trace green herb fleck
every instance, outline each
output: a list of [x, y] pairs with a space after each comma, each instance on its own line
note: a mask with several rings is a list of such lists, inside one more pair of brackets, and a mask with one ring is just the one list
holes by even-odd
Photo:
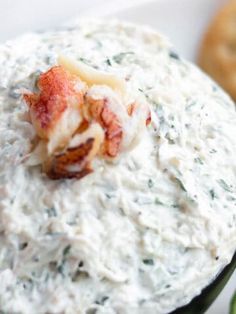
[[95, 301], [95, 304], [102, 305], [106, 304], [104, 303], [110, 298], [108, 296], [104, 296], [99, 300]]
[[69, 245], [65, 247], [63, 251], [63, 256], [65, 257], [69, 254], [71, 249], [71, 245]]
[[57, 215], [56, 211], [54, 207], [50, 207], [52, 208], [47, 208], [46, 211], [48, 215], [48, 217], [56, 217]]
[[212, 85], [212, 91], [215, 92], [220, 89], [219, 88], [217, 85], [216, 85]]
[[103, 46], [101, 41], [99, 40], [95, 40], [96, 44], [97, 49], [98, 48], [101, 48]]
[[164, 203], [159, 200], [160, 199], [156, 197], [155, 200], [155, 204], [158, 205], [164, 205]]
[[65, 264], [65, 260], [62, 261], [62, 262], [57, 268], [58, 273], [61, 273], [59, 274], [64, 275]]
[[232, 192], [232, 190], [230, 186], [222, 179], [221, 178], [218, 182], [223, 189], [228, 192]]
[[161, 112], [163, 115], [163, 110], [162, 106], [152, 99], [143, 89], [139, 88], [138, 89], [139, 91], [143, 93], [147, 101], [148, 101], [154, 105], [155, 107], [155, 111], [158, 115], [160, 117]]
[[114, 55], [112, 58], [114, 61], [115, 62], [118, 64], [121, 64], [125, 57], [129, 55], [133, 55], [135, 53], [133, 52], [121, 52], [121, 53]]
[[90, 61], [88, 59], [81, 57], [80, 56], [79, 61], [80, 61], [88, 65], [90, 65]]
[[172, 204], [171, 207], [176, 208], [180, 208], [180, 205], [178, 204]]
[[62, 253], [63, 254], [63, 258], [61, 264], [57, 266], [57, 269], [58, 273], [59, 273], [64, 276], [65, 272], [66, 257], [67, 257], [71, 249], [71, 245], [67, 245], [64, 249]]
[[143, 263], [146, 265], [153, 266], [154, 264], [154, 263], [153, 259], [143, 259]]
[[112, 66], [111, 62], [109, 58], [108, 58], [104, 61], [106, 62], [108, 66]]
[[187, 191], [183, 183], [180, 179], [176, 177], [175, 180], [178, 184], [181, 189], [186, 192]]
[[187, 112], [189, 110], [197, 104], [197, 102], [195, 101], [190, 102], [186, 107]]
[[109, 199], [114, 198], [116, 196], [114, 195], [110, 195], [112, 194], [105, 193], [105, 194], [108, 200]]
[[212, 188], [209, 192], [211, 196], [212, 200], [213, 200], [217, 197], [216, 196], [215, 192]]
[[175, 141], [174, 140], [169, 138], [166, 136], [167, 139], [169, 144], [172, 145], [176, 144], [175, 143]]
[[194, 162], [199, 164], [202, 165], [204, 164], [201, 158], [198, 157], [194, 159]]
[[177, 53], [173, 51], [170, 51], [169, 54], [170, 58], [177, 60], [179, 60], [180, 59]]
[[148, 187], [151, 188], [154, 186], [153, 180], [151, 179], [149, 179], [148, 182]]
[[211, 155], [212, 153], [216, 153], [218, 151], [214, 149], [213, 149], [211, 150], [210, 151]]

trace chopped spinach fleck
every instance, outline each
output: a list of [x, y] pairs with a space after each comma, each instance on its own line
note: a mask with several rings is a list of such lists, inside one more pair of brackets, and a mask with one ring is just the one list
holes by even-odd
[[174, 140], [169, 138], [168, 135], [168, 134], [164, 137], [167, 138], [168, 142], [170, 145], [174, 145], [175, 143], [175, 141]]
[[95, 301], [95, 304], [102, 305], [106, 304], [104, 303], [110, 298], [108, 296], [104, 296], [100, 299]]
[[186, 200], [191, 203], [193, 204], [191, 205], [196, 205], [197, 203], [197, 202], [191, 195], [187, 194], [186, 196]]
[[217, 152], [217, 150], [213, 149], [211, 150], [210, 151], [211, 155], [212, 154]]
[[115, 197], [110, 194], [106, 193], [105, 193], [107, 199], [111, 199], [113, 197]]
[[112, 64], [109, 58], [108, 58], [104, 61], [106, 62], [108, 66], [112, 66]]
[[153, 259], [143, 259], [143, 263], [146, 265], [153, 266], [154, 264], [154, 263]]
[[64, 248], [63, 253], [63, 257], [65, 257], [69, 254], [71, 249], [71, 245], [68, 245]]
[[164, 205], [164, 203], [162, 201], [161, 202], [157, 196], [155, 199], [155, 204], [158, 205]]
[[79, 61], [80, 61], [88, 65], [91, 65], [89, 60], [85, 58], [81, 57], [80, 56]]
[[172, 204], [171, 207], [176, 208], [180, 208], [180, 205], [178, 204]]
[[65, 274], [65, 270], [66, 258], [68, 255], [71, 249], [71, 245], [67, 245], [64, 249], [62, 253], [63, 256], [61, 264], [57, 266], [57, 269], [58, 273], [59, 273], [64, 276]]
[[48, 217], [56, 217], [57, 215], [56, 211], [54, 207], [50, 207], [52, 208], [47, 208], [46, 211], [48, 215]]
[[58, 274], [59, 273], [64, 276], [65, 274], [64, 270], [65, 268], [65, 260], [61, 261], [63, 262], [57, 267]]
[[186, 107], [187, 112], [189, 110], [197, 104], [197, 102], [196, 101], [192, 101], [189, 103], [188, 104]]
[[180, 59], [179, 55], [175, 52], [174, 51], [170, 51], [169, 54], [170, 58], [177, 60], [181, 60]]
[[216, 197], [216, 195], [214, 190], [212, 188], [209, 192], [212, 199], [213, 201]]
[[164, 113], [163, 112], [163, 109], [161, 104], [159, 104], [150, 97], [143, 89], [139, 88], [138, 89], [139, 91], [144, 94], [145, 97], [147, 101], [148, 101], [156, 107], [154, 108], [156, 113], [159, 115], [157, 116], [160, 116], [160, 112]]
[[117, 63], [117, 64], [121, 64], [125, 57], [129, 55], [133, 55], [135, 53], [133, 52], [122, 52], [118, 54], [117, 54], [112, 57], [113, 61]]
[[153, 180], [151, 179], [149, 179], [148, 182], [148, 187], [151, 188], [154, 186]]
[[97, 39], [95, 40], [96, 44], [96, 48], [101, 48], [103, 45], [101, 41]]
[[180, 179], [176, 177], [175, 180], [178, 184], [181, 189], [186, 192], [187, 191], [183, 183]]
[[120, 214], [123, 216], [125, 216], [125, 213], [123, 208], [121, 207], [118, 208]]
[[220, 89], [219, 88], [216, 84], [214, 85], [212, 85], [212, 91], [215, 92]]
[[194, 159], [194, 162], [199, 164], [202, 165], [204, 164], [201, 158], [198, 157]]
[[45, 58], [45, 60], [46, 64], [51, 65], [55, 64], [55, 57], [54, 56], [50, 54], [51, 55], [47, 55]]
[[228, 192], [232, 192], [231, 186], [230, 186], [222, 179], [221, 178], [218, 182], [221, 187], [226, 191]]
[[140, 299], [142, 300], [138, 300], [140, 301], [138, 302], [141, 307], [147, 300], [145, 299]]

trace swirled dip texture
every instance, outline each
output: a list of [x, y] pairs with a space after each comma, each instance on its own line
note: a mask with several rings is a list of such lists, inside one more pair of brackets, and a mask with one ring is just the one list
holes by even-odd
[[[0, 278], [0, 311], [13, 314], [74, 313], [92, 314], [145, 313], [165, 314], [187, 303], [202, 290], [231, 259], [236, 245], [236, 114], [233, 102], [208, 78], [192, 65], [179, 58], [166, 40], [150, 29], [117, 22], [82, 21], [58, 31], [38, 34], [29, 34], [0, 46]], [[114, 74], [127, 81], [127, 91], [137, 100], [149, 102], [152, 113], [152, 122], [144, 132], [138, 145], [113, 161], [96, 158], [93, 173], [80, 180], [51, 180], [44, 174], [39, 166], [29, 167], [26, 161], [30, 153], [35, 136], [35, 132], [27, 114], [28, 109], [21, 96], [25, 89], [34, 90], [39, 73], [44, 72], [54, 65], [60, 52], [99, 70]]]

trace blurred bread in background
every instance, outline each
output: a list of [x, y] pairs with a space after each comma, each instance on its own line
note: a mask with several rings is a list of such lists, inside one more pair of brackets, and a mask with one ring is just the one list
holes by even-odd
[[199, 59], [199, 63], [200, 67], [217, 81], [230, 95], [236, 102], [236, 0], [231, 0], [220, 10], [211, 23], [204, 37], [200, 48]]

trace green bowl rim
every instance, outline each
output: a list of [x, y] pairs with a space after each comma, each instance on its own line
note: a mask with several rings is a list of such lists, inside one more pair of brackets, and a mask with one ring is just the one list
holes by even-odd
[[209, 285], [203, 289], [199, 295], [194, 298], [191, 302], [184, 306], [175, 310], [169, 314], [200, 314], [205, 312], [213, 302], [219, 294], [233, 273], [236, 268], [236, 253], [235, 253], [230, 263], [226, 266], [223, 269]]

